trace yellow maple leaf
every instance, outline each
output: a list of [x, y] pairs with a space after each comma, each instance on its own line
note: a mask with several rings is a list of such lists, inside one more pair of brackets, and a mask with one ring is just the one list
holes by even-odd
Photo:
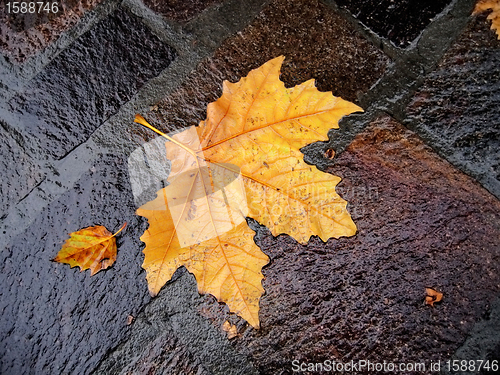
[[81, 271], [91, 268], [91, 277], [98, 272], [111, 266], [116, 261], [117, 250], [115, 236], [125, 228], [126, 224], [125, 222], [122, 227], [114, 234], [110, 232], [103, 226], [99, 225], [85, 228], [70, 234], [70, 238], [65, 243], [53, 261], [69, 264], [71, 268], [79, 266]]
[[211, 293], [254, 327], [259, 328], [258, 304], [263, 291], [261, 270], [269, 258], [254, 244], [252, 231], [248, 228], [245, 217], [250, 217], [267, 226], [273, 234], [286, 233], [305, 244], [313, 234], [325, 241], [332, 237], [355, 235], [356, 227], [346, 209], [347, 202], [334, 191], [341, 178], [320, 171], [304, 162], [300, 148], [314, 141], [327, 140], [328, 129], [337, 128], [340, 117], [362, 109], [353, 104], [316, 89], [313, 79], [288, 90], [278, 78], [284, 57], [277, 57], [251, 72], [237, 83], [224, 82], [222, 97], [207, 107], [207, 119], [197, 126], [171, 136], [161, 133], [140, 116], [136, 116], [136, 121], [162, 135], [170, 141], [165, 144], [167, 157], [172, 163], [167, 187], [159, 191], [156, 199], [140, 207], [136, 213], [147, 218], [150, 226], [140, 239], [146, 244], [144, 261], [150, 293], [155, 296], [179, 266], [184, 266], [196, 276], [200, 293]]
[[492, 10], [490, 14], [486, 18], [492, 21], [491, 29], [496, 30], [497, 38], [500, 39], [500, 0], [479, 0], [477, 3], [473, 12], [473, 14], [477, 14], [481, 13], [490, 9]]

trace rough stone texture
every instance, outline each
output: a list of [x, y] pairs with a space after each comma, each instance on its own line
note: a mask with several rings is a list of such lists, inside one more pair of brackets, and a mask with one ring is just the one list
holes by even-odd
[[157, 374], [201, 375], [210, 374], [203, 366], [200, 361], [194, 354], [189, 352], [188, 348], [179, 341], [171, 327], [167, 325], [158, 325], [158, 319], [154, 318], [151, 322], [147, 321], [138, 323], [138, 327], [134, 327], [134, 332], [140, 332], [139, 337], [134, 336], [124, 344], [123, 344], [100, 364], [99, 368], [93, 373], [106, 375], [123, 373], [146, 374], [150, 373]]
[[[423, 78], [419, 69], [433, 66], [431, 49], [398, 49], [382, 44], [395, 60], [395, 64], [357, 31], [363, 28], [343, 10], [337, 11], [332, 2], [272, 1], [261, 11], [262, 1], [227, 0], [208, 8], [196, 0], [186, 4], [168, 2], [180, 15], [164, 13], [167, 24], [137, 0], [126, 1], [122, 6], [146, 18], [140, 20], [123, 10], [92, 26], [90, 32], [79, 36], [80, 24], [63, 35], [69, 42], [51, 44], [65, 49], [45, 68], [45, 52], [17, 67], [5, 62], [0, 69], [14, 88], [5, 91], [5, 99], [19, 92], [9, 103], [1, 103], [0, 143], [2, 203], [10, 207], [1, 242], [8, 245], [0, 250], [0, 374], [129, 374], [292, 374], [292, 360], [357, 359], [428, 362], [477, 355], [496, 360], [499, 353], [497, 332], [500, 288], [499, 201], [471, 179], [435, 155], [416, 135], [387, 117], [375, 121], [333, 162], [322, 152], [347, 133], [345, 145], [375, 117], [374, 108], [402, 108], [407, 97], [394, 93], [410, 93]], [[148, 298], [140, 237], [148, 224], [134, 214], [136, 206], [129, 186], [133, 175], [124, 153], [156, 135], [132, 125], [129, 139], [122, 131], [116, 145], [93, 131], [114, 112], [118, 115], [99, 129], [99, 133], [130, 120], [137, 108], [153, 107], [145, 116], [166, 131], [197, 123], [205, 117], [206, 105], [220, 95], [223, 78], [234, 82], [269, 59], [282, 54], [287, 56], [282, 77], [288, 87], [315, 77], [319, 88], [367, 106], [365, 114], [351, 116], [340, 123], [342, 130], [330, 132], [331, 141], [304, 148], [305, 159], [345, 178], [339, 187], [360, 230], [355, 237], [322, 242], [316, 238], [304, 247], [285, 235], [273, 238], [267, 230], [249, 219], [250, 226], [258, 232], [257, 242], [273, 261], [264, 269], [266, 293], [261, 302], [262, 329], [254, 330], [210, 295], [199, 296], [194, 277], [182, 267], [155, 299]], [[442, 114], [464, 105], [452, 118], [478, 117], [482, 110], [495, 121], [499, 45], [487, 36], [488, 25], [473, 24], [479, 31], [467, 40], [467, 32], [445, 58], [456, 64], [437, 68], [445, 82], [447, 68], [456, 70], [460, 63], [470, 69], [462, 74], [467, 90], [474, 90], [473, 79], [485, 80], [481, 108], [454, 95], [442, 103]], [[51, 261], [72, 230], [101, 223], [113, 231], [127, 220], [129, 226], [118, 238], [118, 259], [112, 268], [93, 276]], [[386, 27], [376, 32], [406, 46], [413, 37], [412, 27], [420, 23], [418, 34], [442, 2], [414, 13], [403, 10], [409, 1], [376, 7], [373, 1], [356, 4], [368, 15], [370, 8], [390, 25], [393, 12], [412, 20], [392, 33]], [[421, 39], [428, 45], [448, 46], [464, 26], [454, 22], [474, 0], [456, 0], [445, 29], [437, 21]], [[433, 111], [433, 120], [408, 122], [433, 147], [454, 162], [438, 139], [442, 134], [423, 131], [441, 116]], [[472, 168], [481, 172], [483, 157], [489, 169], [496, 152], [496, 135], [488, 140], [489, 154], [478, 147]], [[151, 86], [134, 95], [145, 81], [156, 75], [173, 93], [155, 106], [160, 90]], [[427, 285], [444, 292], [444, 300], [433, 308], [422, 304]], [[171, 69], [164, 70], [174, 54], [156, 35], [179, 48], [179, 57]], [[238, 336], [229, 340], [221, 327], [225, 320], [237, 325]], [[122, 1], [108, 0], [94, 12], [100, 18]], [[450, 92], [463, 84], [458, 78], [452, 86], [442, 86]], [[426, 97], [419, 95], [412, 105], [421, 105]], [[395, 80], [404, 90], [390, 90]], [[30, 83], [30, 72], [42, 70]], [[381, 77], [383, 83], [365, 95]], [[91, 137], [84, 147], [72, 148]], [[157, 166], [139, 157], [154, 170]], [[208, 58], [198, 65], [200, 55]], [[260, 12], [248, 27], [249, 20]]]
[[15, 204], [29, 193], [36, 185], [42, 181], [43, 176], [37, 163], [25, 152], [23, 147], [15, 140], [13, 132], [5, 129], [0, 122], [0, 214], [0, 220], [4, 220], [7, 216], [9, 207]]
[[489, 190], [500, 198], [500, 108], [498, 104], [500, 100], [500, 42], [493, 31], [489, 29], [489, 21], [485, 20], [486, 14], [473, 19], [469, 27], [446, 54], [435, 71], [428, 75], [422, 87], [415, 95], [408, 109], [409, 117], [418, 132], [443, 154], [449, 160], [477, 178]]
[[349, 10], [353, 15], [379, 35], [389, 39], [397, 46], [402, 47], [406, 47], [420, 34], [436, 15], [437, 15], [452, 1], [448, 0], [427, 0], [423, 1], [409, 0], [396, 1], [392, 0], [335, 0], [337, 4]]
[[[329, 240], [326, 244], [314, 237], [305, 247], [284, 234], [275, 238], [262, 232], [257, 242], [271, 258], [271, 264], [263, 269], [265, 293], [261, 300], [261, 330], [245, 330], [242, 337], [233, 341], [235, 348], [253, 359], [261, 374], [292, 374], [292, 360], [317, 362], [329, 359], [342, 361], [359, 360], [409, 362], [447, 360], [462, 343], [476, 321], [481, 318], [500, 291], [500, 275], [498, 268], [500, 257], [500, 203], [472, 179], [458, 171], [437, 156], [413, 133], [389, 118], [381, 118], [370, 125], [340, 156], [330, 171], [344, 178], [338, 189], [349, 202], [348, 208], [359, 230], [355, 237]], [[424, 305], [425, 287], [432, 287], [444, 293], [443, 301], [432, 307]]]
[[72, 46], [60, 54], [44, 71], [34, 78], [22, 92], [10, 101], [11, 110], [17, 118], [20, 127], [39, 141], [39, 146], [56, 158], [60, 158], [84, 140], [104, 121], [128, 101], [147, 80], [157, 75], [172, 62], [175, 56], [175, 51], [152, 34], [141, 21], [124, 10], [118, 10], [74, 42]]
[[145, 229], [144, 223], [135, 215], [132, 193], [129, 189], [126, 161], [121, 156], [103, 155], [100, 161], [93, 165], [74, 187], [41, 213], [26, 231], [11, 242], [10, 246], [0, 252], [1, 261], [0, 282], [0, 309], [2, 316], [0, 327], [0, 373], [8, 374], [85, 374], [90, 372], [112, 346], [127, 334], [127, 315], [137, 315], [140, 307], [150, 299], [140, 266], [142, 261], [141, 246], [138, 237], [124, 231], [117, 238], [118, 251], [116, 263], [110, 268], [91, 277], [88, 271], [81, 273], [65, 264], [51, 262], [71, 232], [92, 225], [102, 224], [111, 230], [117, 229], [125, 220], [130, 228]]
[[14, 63], [21, 63], [44, 48], [59, 37], [61, 33], [69, 29], [76, 24], [85, 12], [92, 9], [103, 0], [66, 0], [62, 2], [58, 2], [59, 8], [58, 13], [47, 13], [42, 11], [40, 14], [8, 14], [5, 2], [0, 9], [0, 49], [1, 53], [10, 58]]
[[[256, 369], [234, 350], [220, 326], [214, 327], [207, 317], [207, 310], [222, 310], [211, 295], [199, 296], [194, 276], [188, 273], [182, 268], [174, 274], [172, 282], [139, 314], [134, 322], [134, 326], [128, 339], [111, 352], [95, 371], [95, 375], [128, 374], [221, 374], [250, 375], [257, 374]], [[217, 311], [219, 317], [224, 315]]]
[[[482, 359], [489, 362], [491, 367], [492, 361], [500, 362], [500, 345], [498, 342], [498, 335], [500, 331], [500, 297], [492, 305], [492, 309], [485, 314], [484, 318], [476, 325], [470, 335], [462, 346], [461, 346], [450, 360], [467, 361], [471, 359]], [[482, 371], [478, 372], [481, 375], [496, 374], [500, 371], [488, 371], [484, 366]], [[460, 373], [464, 375], [469, 375], [478, 374], [477, 370], [475, 371], [461, 371]], [[456, 373], [445, 368], [444, 374], [448, 375]], [[476, 362], [476, 369], [479, 364]]]
[[223, 0], [150, 0], [144, 0], [144, 4], [156, 12], [168, 18], [183, 22], [191, 20], [193, 18], [202, 11], [213, 4], [219, 3]]
[[320, 91], [332, 91], [334, 95], [357, 102], [357, 97], [365, 93], [383, 73], [390, 60], [355, 32], [349, 24], [331, 9], [319, 2], [315, 1], [305, 3], [300, 0], [289, 1], [277, 0], [264, 8], [255, 21], [240, 33], [224, 42], [211, 59], [204, 61], [191, 76], [183, 87], [172, 95], [161, 101], [150, 114], [144, 116], [156, 125], [165, 130], [197, 124], [206, 117], [206, 105], [220, 97], [223, 79], [235, 82], [270, 59], [280, 55], [286, 55], [281, 77], [287, 87], [291, 87], [312, 78], [316, 79], [316, 85]]

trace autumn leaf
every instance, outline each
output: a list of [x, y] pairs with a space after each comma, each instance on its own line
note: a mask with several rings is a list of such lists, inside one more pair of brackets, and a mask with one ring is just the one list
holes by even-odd
[[500, 39], [500, 0], [479, 0], [476, 5], [475, 10], [474, 8], [473, 14], [478, 14], [491, 9], [491, 13], [486, 18], [492, 21], [491, 29], [496, 30], [497, 38]]
[[268, 263], [268, 258], [253, 242], [253, 232], [246, 223], [246, 217], [251, 217], [270, 229], [273, 235], [286, 233], [305, 244], [313, 234], [325, 241], [332, 237], [351, 236], [356, 233], [356, 227], [346, 209], [347, 202], [334, 191], [341, 178], [320, 171], [315, 167], [305, 163], [300, 148], [312, 142], [328, 140], [327, 133], [330, 128], [338, 128], [338, 121], [345, 115], [362, 110], [357, 106], [334, 96], [329, 92], [318, 92], [312, 79], [288, 90], [279, 79], [280, 70], [284, 57], [278, 57], [251, 72], [237, 83], [223, 82], [223, 96], [207, 106], [207, 120], [172, 136], [161, 133], [140, 116], [136, 116], [136, 121], [160, 134], [170, 141], [165, 143], [167, 159], [172, 163], [168, 179], [169, 185], [157, 193], [157, 198], [140, 207], [136, 213], [147, 218], [150, 226], [140, 239], [146, 244], [144, 261], [150, 293], [155, 296], [179, 266], [184, 266], [195, 275], [200, 293], [211, 293], [254, 327], [259, 328], [258, 303], [263, 292], [261, 268]]
[[150, 294], [154, 297], [166, 282], [170, 280], [176, 269], [181, 266], [185, 266], [190, 272], [194, 274], [198, 284], [198, 289], [201, 294], [208, 293], [212, 294], [221, 301], [226, 302], [231, 311], [241, 316], [254, 327], [259, 328], [258, 309], [258, 302], [264, 290], [261, 284], [262, 276], [261, 269], [270, 259], [256, 246], [253, 240], [254, 233], [244, 221], [224, 234], [221, 229], [225, 222], [222, 217], [213, 226], [222, 233], [215, 237], [194, 245], [182, 247], [176, 234], [176, 224], [180, 225], [178, 221], [173, 221], [167, 205], [166, 189], [161, 191], [156, 199], [146, 204], [137, 210], [137, 214], [147, 218], [150, 225], [140, 239], [147, 244], [144, 250], [145, 258], [142, 266], [147, 272], [147, 277]]
[[225, 321], [222, 326], [222, 330], [227, 333], [227, 338], [230, 339], [234, 338], [234, 337], [238, 336], [238, 334], [237, 327], [229, 322], [230, 321]]
[[434, 303], [442, 301], [443, 293], [437, 291], [432, 288], [425, 288], [426, 291], [425, 304], [434, 307]]
[[115, 262], [117, 251], [115, 236], [125, 228], [126, 224], [125, 222], [122, 227], [114, 234], [110, 232], [103, 226], [99, 225], [85, 228], [70, 234], [70, 238], [65, 243], [53, 261], [63, 263], [69, 264], [71, 268], [79, 266], [81, 272], [90, 268], [92, 276], [101, 270], [108, 268]]

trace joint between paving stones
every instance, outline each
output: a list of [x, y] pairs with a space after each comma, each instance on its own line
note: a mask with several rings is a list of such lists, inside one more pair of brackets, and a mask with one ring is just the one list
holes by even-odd
[[76, 40], [99, 22], [104, 19], [116, 9], [121, 0], [105, 0], [93, 9], [85, 13], [74, 27], [62, 33], [58, 39], [49, 45], [42, 51], [31, 57], [26, 61], [19, 65], [9, 61], [4, 55], [0, 54], [0, 69], [9, 72], [9, 74], [3, 74], [0, 79], [0, 87], [4, 89], [0, 91], [0, 96], [3, 100], [8, 101], [28, 83], [32, 79], [38, 74], [53, 60]]

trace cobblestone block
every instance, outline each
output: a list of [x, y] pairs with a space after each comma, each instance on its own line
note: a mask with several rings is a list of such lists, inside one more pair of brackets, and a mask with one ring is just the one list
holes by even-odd
[[[265, 293], [260, 302], [261, 330], [247, 330], [234, 343], [240, 352], [250, 357], [262, 374], [278, 374], [291, 373], [293, 360], [308, 362], [366, 360], [374, 362], [425, 362], [428, 367], [430, 361], [447, 360], [462, 343], [473, 326], [486, 312], [500, 290], [499, 260], [500, 203], [473, 180], [442, 160], [413, 133], [389, 118], [381, 118], [371, 124], [340, 156], [330, 172], [344, 177], [338, 189], [349, 203], [348, 207], [358, 228], [358, 234], [351, 238], [331, 239], [326, 244], [314, 237], [305, 247], [287, 236], [260, 235], [257, 242], [271, 259], [270, 265], [263, 269]], [[443, 301], [432, 307], [424, 304], [425, 287], [432, 287], [444, 294]]]
[[140, 265], [142, 261], [141, 244], [138, 237], [128, 234], [126, 229], [117, 239], [118, 251], [117, 260], [112, 267], [91, 277], [89, 271], [79, 272], [78, 268], [71, 269], [67, 264], [51, 262], [71, 232], [88, 226], [102, 224], [112, 232], [127, 221], [129, 228], [145, 229], [143, 222], [136, 216], [132, 193], [128, 187], [126, 159], [113, 155], [102, 155], [101, 159], [89, 168], [73, 188], [41, 212], [25, 232], [14, 239], [8, 247], [0, 252], [1, 261], [0, 284], [0, 309], [2, 313], [2, 323], [0, 327], [0, 373], [8, 374], [88, 374], [108, 351], [127, 333], [127, 315], [137, 315], [139, 308], [149, 300], [146, 283]]
[[[23, 62], [37, 53], [59, 37], [61, 33], [69, 29], [77, 23], [85, 12], [92, 9], [103, 0], [67, 0], [62, 2], [58, 2], [58, 13], [44, 12], [29, 14], [9, 14], [6, 2], [2, 2], [0, 9], [0, 51], [13, 62], [18, 64]], [[47, 4], [51, 5], [53, 2], [44, 1], [44, 6]]]
[[156, 12], [167, 18], [182, 22], [189, 21], [206, 8], [214, 4], [222, 2], [222, 0], [190, 0], [186, 1], [170, 0], [144, 0], [144, 4]]
[[422, 87], [415, 95], [408, 108], [409, 118], [418, 131], [432, 145], [441, 151], [450, 161], [475, 177], [489, 190], [500, 198], [500, 108], [498, 104], [500, 100], [500, 43], [493, 31], [489, 29], [489, 21], [485, 20], [486, 14], [475, 18], [459, 39], [446, 54], [435, 71], [428, 75]]
[[39, 141], [39, 146], [54, 158], [60, 158], [86, 139], [104, 121], [113, 114], [138, 91], [147, 80], [156, 76], [171, 63], [176, 54], [172, 48], [159, 40], [138, 18], [121, 9], [119, 9], [73, 43], [71, 47], [64, 51], [24, 88], [20, 94], [10, 100], [10, 108], [19, 123], [19, 127]]
[[3, 128], [0, 123], [0, 174], [1, 178], [0, 183], [0, 220], [6, 219], [8, 209], [29, 193], [36, 185], [42, 181], [43, 175], [39, 167], [32, 157], [26, 153], [21, 145], [15, 141], [11, 133]]
[[128, 373], [137, 374], [189, 374], [206, 375], [211, 374], [256, 375], [256, 371], [244, 356], [236, 352], [221, 329], [211, 327], [211, 323], [197, 311], [203, 305], [203, 300], [209, 300], [212, 307], [215, 299], [210, 296], [200, 296], [197, 291], [196, 283], [193, 276], [182, 268], [174, 274], [173, 281], [169, 283], [170, 287], [165, 289], [137, 316], [129, 338], [109, 354], [100, 364], [94, 373], [98, 375], [108, 375]]
[[450, 3], [450, 0], [427, 0], [423, 1], [407, 0], [400, 1], [388, 0], [377, 1], [371, 0], [337, 0], [336, 3], [343, 7], [348, 9], [353, 15], [379, 35], [389, 39], [397, 46], [402, 47], [406, 47], [420, 34], [436, 15], [443, 11], [446, 6]]
[[119, 353], [115, 352], [103, 362], [95, 372], [96, 375], [107, 375], [125, 373], [142, 374], [146, 374], [150, 373], [155, 374], [190, 375], [209, 375], [209, 373], [195, 356], [187, 347], [180, 342], [170, 327], [155, 327], [147, 326], [143, 323], [137, 329], [141, 330], [141, 337], [135, 337], [119, 349]]

